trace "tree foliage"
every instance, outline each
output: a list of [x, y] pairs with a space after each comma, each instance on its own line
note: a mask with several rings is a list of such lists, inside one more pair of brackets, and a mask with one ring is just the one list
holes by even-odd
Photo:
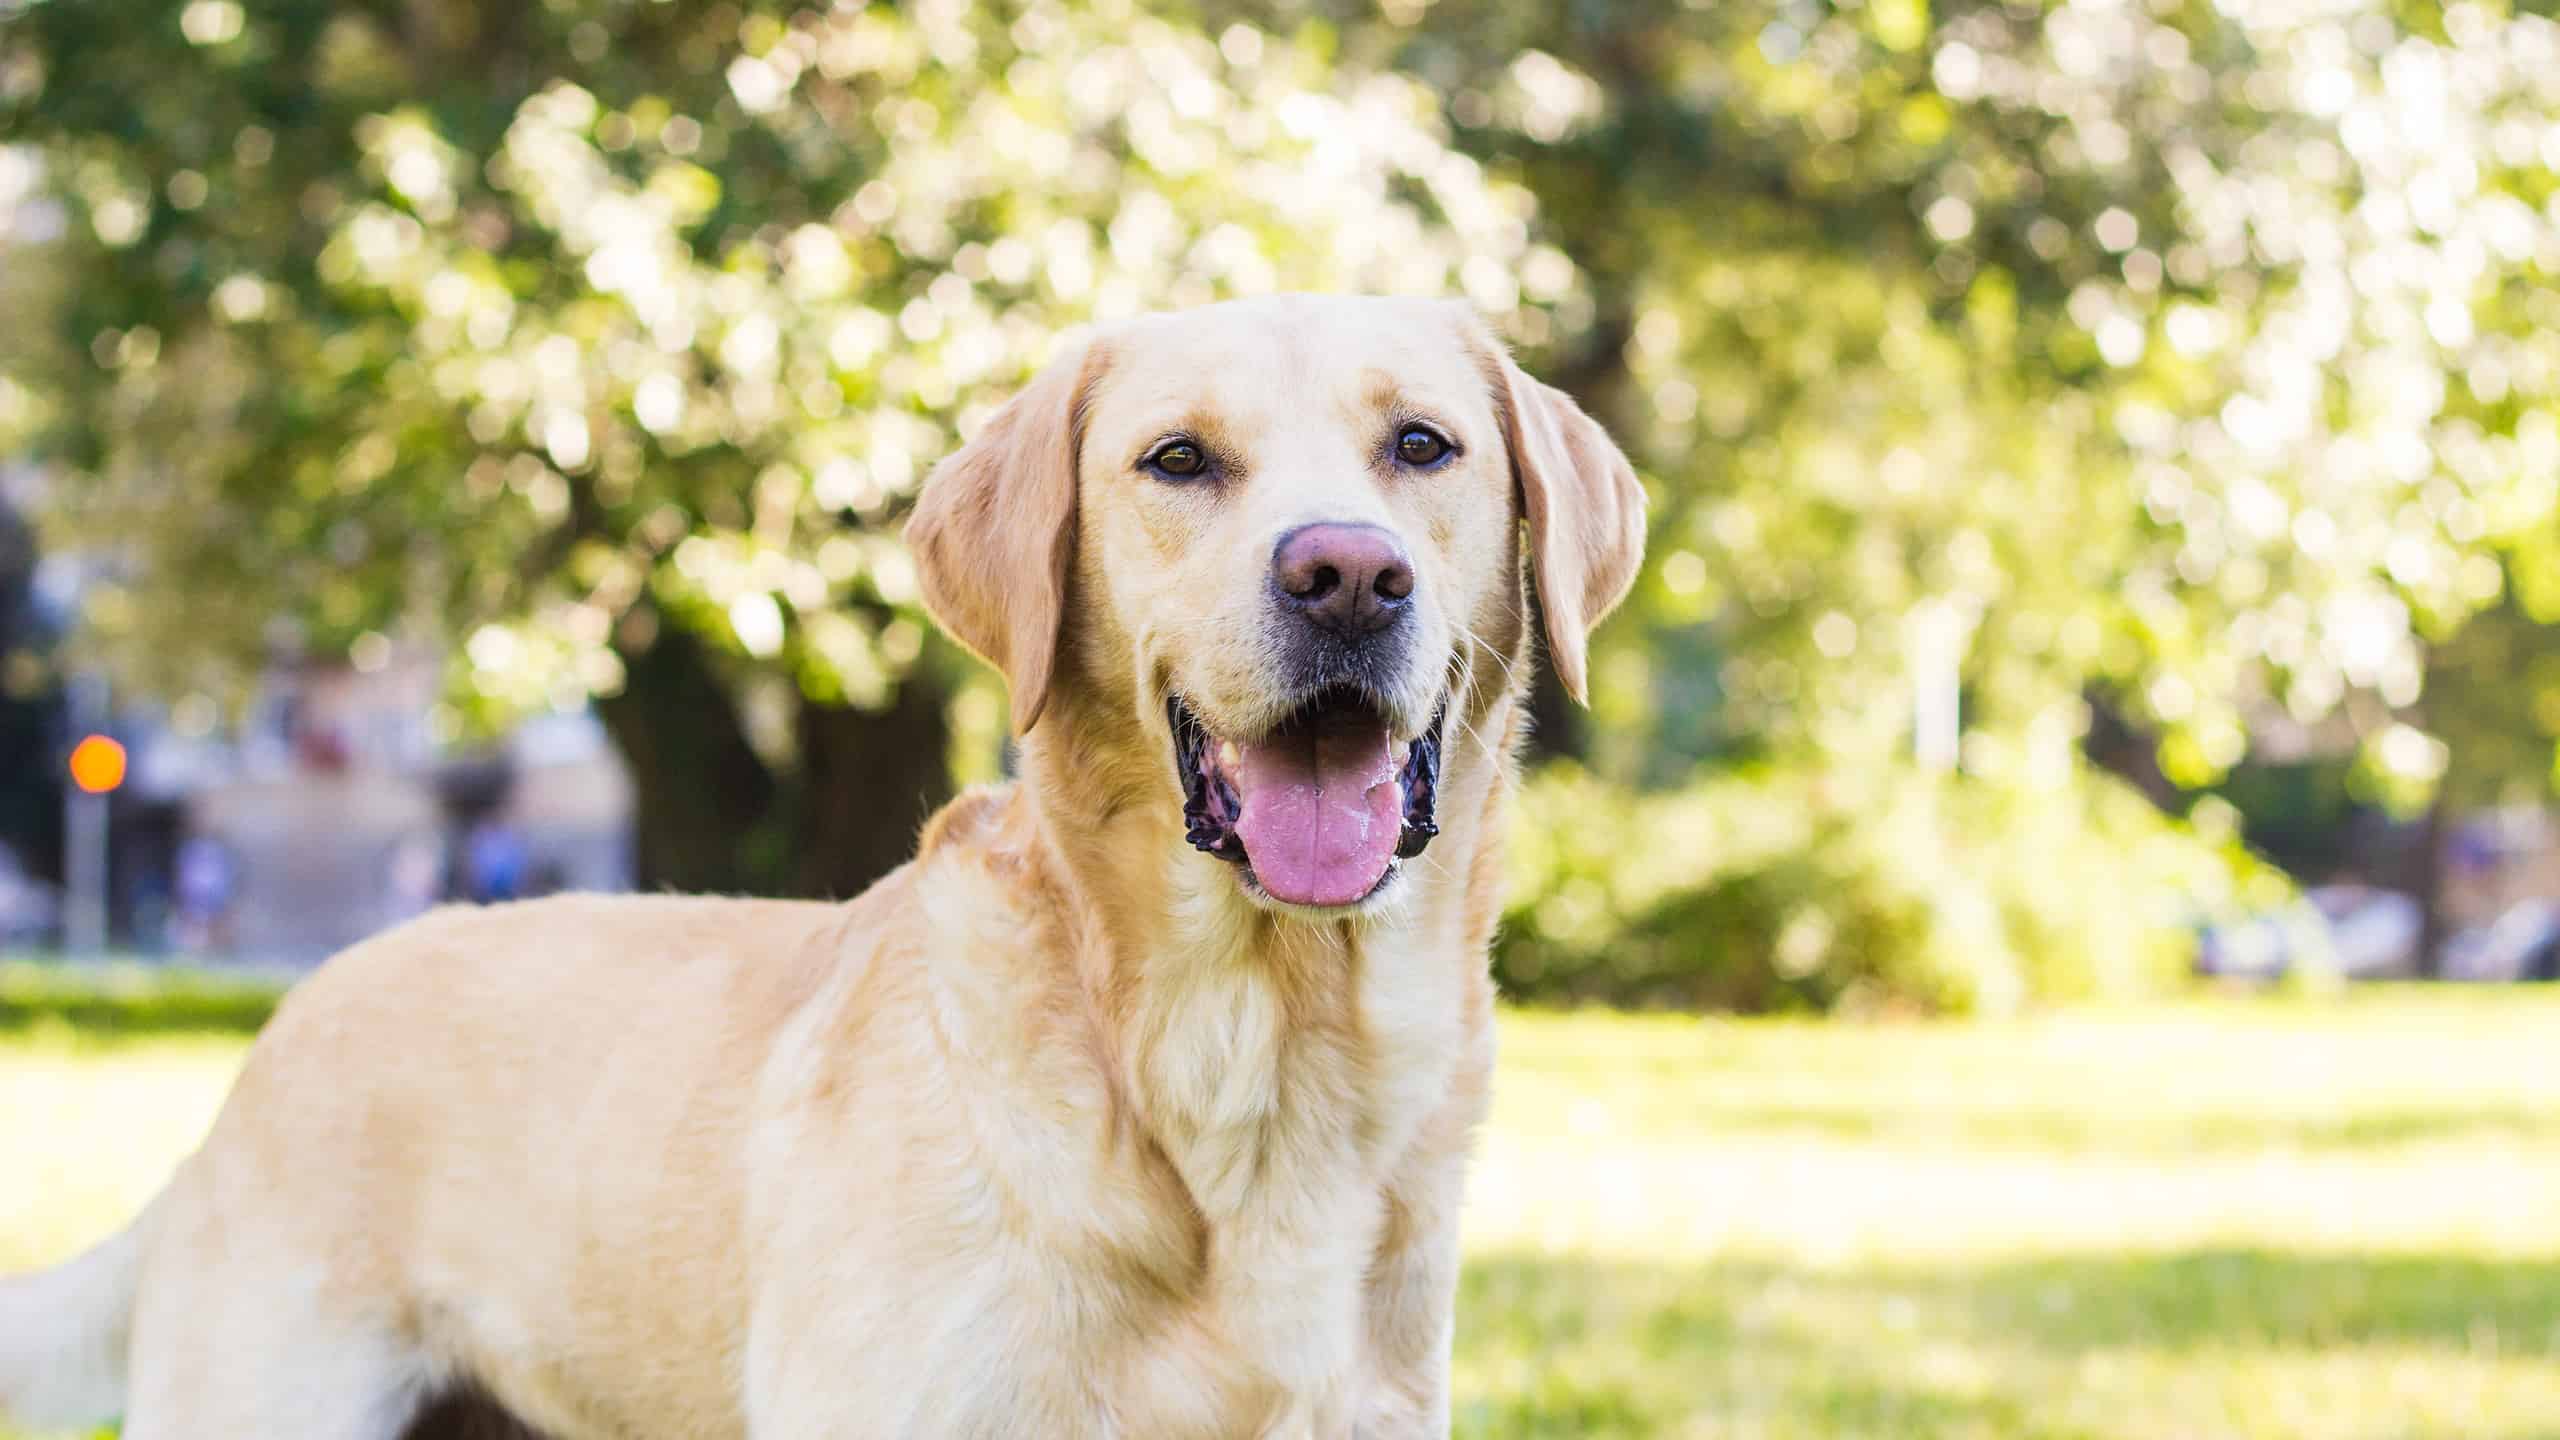
[[[1119, 7], [409, 6], [195, 3], [18, 6], [0, 124], [35, 153], [66, 219], [55, 361], [15, 369], [63, 485], [68, 532], [123, 557], [131, 584], [96, 597], [97, 636], [166, 680], [239, 674], [276, 643], [361, 659], [400, 636], [455, 644], [455, 727], [594, 698], [643, 775], [645, 831], [670, 882], [847, 891], [901, 855], [943, 770], [946, 688], [895, 527], [920, 473], [1079, 322], [1276, 287], [1474, 291], [1514, 326], [1575, 297], [1570, 264], [1528, 243], [1533, 200], [1447, 148], [1431, 93], [1394, 75], [1337, 74], [1316, 49], [1238, 26], [1215, 39]], [[974, 690], [954, 707], [964, 768], [990, 765], [999, 711]], [[671, 863], [686, 835], [714, 842], [695, 864]]]
[[[1601, 660], [1593, 766], [1619, 782], [1680, 787], [1635, 809], [1734, 816], [1733, 832], [1640, 847], [1690, 878], [1668, 891], [1691, 977], [1820, 994], [1884, 972], [1954, 1004], [2128, 980], [2142, 967], [2090, 965], [2118, 921], [2093, 881], [2196, 908], [2264, 892], [2262, 872], [2171, 859], [2132, 838], [2148, 824], [2093, 802], [2092, 723], [2148, 736], [2139, 767], [2175, 809], [2242, 759], [2253, 735], [2353, 750], [2368, 794], [2402, 809], [2420, 803], [2460, 749], [2472, 796], [2545, 788], [2550, 737], [2487, 655], [2544, 650], [2560, 437], [2560, 199], [2560, 26], [2495, 8], [2166, 3], [1524, 6], [1445, 0], [1378, 23], [1337, 12], [1367, 46], [1443, 84], [1464, 145], [1542, 196], [1542, 223], [1599, 300], [1594, 326], [1558, 346], [1556, 363], [1633, 443], [1657, 491], [1655, 566]], [[1571, 846], [1530, 844], [1515, 956], [1636, 969], [1656, 907], [1612, 882], [1600, 907]], [[1950, 637], [1967, 718], [1949, 791], [1909, 771], [1914, 686]], [[1974, 832], [1986, 824], [2037, 834], [2044, 815], [2082, 817], [2047, 837], [2112, 835], [2057, 873]], [[1781, 936], [1854, 933], [1853, 915], [1905, 915], [1786, 984]], [[1756, 861], [1741, 817], [1761, 807], [1819, 817], [1847, 808]], [[2187, 834], [2209, 850], [2233, 833], [2228, 807], [2206, 805]], [[2058, 885], [2080, 920], [2059, 930], [2023, 917]], [[1786, 902], [1705, 915], [1734, 886]]]
[[[11, 0], [0, 121], [63, 211], [59, 324], [18, 351], [0, 405], [80, 479], [66, 519], [129, 548], [134, 582], [92, 618], [130, 653], [239, 663], [273, 642], [273, 614], [323, 652], [408, 633], [455, 639], [457, 718], [599, 697], [644, 770], [700, 768], [739, 811], [684, 822], [731, 835], [790, 805], [795, 774], [856, 775], [822, 810], [896, 789], [853, 757], [953, 750], [963, 774], [989, 768], [998, 710], [930, 641], [893, 528], [918, 473], [1077, 322], [1292, 285], [1465, 292], [1629, 444], [1654, 496], [1656, 549], [1631, 613], [1603, 636], [1588, 724], [1541, 705], [1555, 748], [1578, 756], [1532, 803], [1686, 837], [1659, 895], [1592, 900], [1596, 859], [1562, 843], [1527, 847], [1515, 981], [1644, 953], [1739, 977], [1727, 998], [1835, 997], [1872, 982], [1956, 1004], [2134, 983], [2160, 964], [2092, 961], [2107, 926], [2234, 894], [2227, 814], [2135, 819], [2092, 757], [2091, 725], [2132, 725], [2174, 810], [2273, 732], [2354, 748], [2377, 795], [2418, 804], [2451, 764], [2482, 795], [2547, 783], [2551, 706], [2503, 699], [2504, 674], [2540, 676], [2560, 586], [2560, 26], [2497, 6], [2220, 0], [1546, 5], [1494, 0], [838, 5], [185, 5]], [[2028, 894], [2069, 877], [1970, 831], [2045, 836], [2037, 855], [2137, 854], [2115, 908]], [[1952, 775], [1912, 762], [1913, 694], [1940, 668], [1962, 689], [1966, 726]], [[1803, 812], [1768, 848], [1666, 816], [1748, 813], [1756, 804]], [[757, 840], [779, 855], [824, 837], [795, 822]]]

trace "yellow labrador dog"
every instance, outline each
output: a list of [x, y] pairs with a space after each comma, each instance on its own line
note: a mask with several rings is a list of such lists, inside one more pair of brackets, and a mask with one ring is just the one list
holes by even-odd
[[258, 1043], [208, 1140], [128, 1231], [67, 1266], [0, 1286], [0, 1409], [36, 1422], [124, 1415], [128, 1440], [381, 1440], [406, 1434], [584, 1437], [1396, 1437], [1446, 1434], [1461, 1175], [1493, 1061], [1486, 951], [1498, 910], [1498, 838], [1521, 716], [1533, 571], [1553, 665], [1580, 692], [1587, 630], [1620, 599], [1640, 561], [1643, 493], [1620, 452], [1567, 398], [1522, 374], [1472, 313], [1447, 302], [1289, 296], [1149, 317], [1065, 353], [930, 478], [908, 532], [936, 616], [1010, 679], [1022, 778], [962, 796], [926, 825], [917, 859], [848, 905], [588, 896], [434, 915], [338, 956], [292, 995]]

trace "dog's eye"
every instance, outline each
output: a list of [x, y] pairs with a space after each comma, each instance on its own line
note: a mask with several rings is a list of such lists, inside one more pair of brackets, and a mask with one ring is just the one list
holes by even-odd
[[1396, 443], [1396, 456], [1405, 464], [1418, 467], [1431, 465], [1445, 458], [1453, 448], [1445, 438], [1425, 426], [1409, 426], [1401, 432]]
[[1184, 440], [1173, 440], [1160, 446], [1150, 454], [1144, 463], [1162, 474], [1177, 478], [1195, 477], [1207, 469], [1208, 463], [1204, 452], [1197, 444]]

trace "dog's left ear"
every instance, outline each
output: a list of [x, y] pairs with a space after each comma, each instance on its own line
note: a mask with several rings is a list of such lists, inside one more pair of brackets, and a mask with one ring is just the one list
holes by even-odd
[[1625, 596], [1640, 568], [1646, 535], [1645, 494], [1628, 461], [1614, 441], [1567, 394], [1527, 376], [1492, 337], [1485, 336], [1522, 509], [1552, 663], [1567, 693], [1578, 702], [1587, 702], [1587, 636]]
[[928, 610], [955, 639], [1006, 675], [1011, 692], [1011, 720], [1016, 735], [1029, 731], [1046, 705], [1075, 540], [1076, 476], [1084, 406], [1100, 365], [1100, 346], [1087, 343], [1059, 356], [990, 419], [975, 437], [933, 469], [905, 529]]

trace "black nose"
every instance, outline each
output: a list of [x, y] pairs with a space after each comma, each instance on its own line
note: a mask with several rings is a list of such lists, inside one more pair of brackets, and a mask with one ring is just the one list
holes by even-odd
[[1409, 609], [1415, 581], [1411, 562], [1393, 533], [1375, 525], [1325, 523], [1302, 526], [1283, 535], [1275, 548], [1272, 579], [1284, 602], [1314, 624], [1352, 639], [1374, 633], [1396, 622]]

